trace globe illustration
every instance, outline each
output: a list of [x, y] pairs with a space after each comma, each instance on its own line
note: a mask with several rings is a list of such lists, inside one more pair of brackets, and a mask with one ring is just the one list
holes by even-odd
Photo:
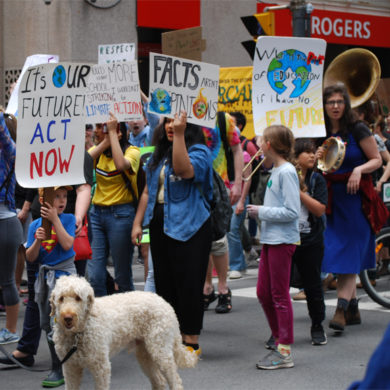
[[281, 52], [271, 61], [268, 68], [267, 79], [272, 89], [279, 94], [282, 94], [288, 87], [284, 84], [289, 78], [293, 79], [292, 83], [295, 87], [289, 96], [292, 98], [298, 97], [304, 93], [310, 83], [310, 81], [308, 77], [311, 71], [311, 65], [306, 64], [306, 54], [294, 49], [290, 49]]
[[171, 113], [171, 97], [167, 91], [163, 89], [159, 88], [152, 92], [151, 97], [151, 101], [149, 105], [150, 110], [160, 114], [167, 114]]
[[53, 82], [54, 85], [58, 88], [62, 87], [64, 84], [66, 80], [66, 73], [65, 69], [62, 65], [58, 65], [54, 70], [52, 78]]

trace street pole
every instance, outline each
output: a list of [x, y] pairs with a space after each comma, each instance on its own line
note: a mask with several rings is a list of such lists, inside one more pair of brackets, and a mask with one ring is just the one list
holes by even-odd
[[293, 36], [298, 37], [310, 37], [311, 33], [311, 14], [313, 10], [313, 7], [311, 3], [306, 3], [306, 0], [291, 0], [289, 7], [292, 13], [293, 32]]

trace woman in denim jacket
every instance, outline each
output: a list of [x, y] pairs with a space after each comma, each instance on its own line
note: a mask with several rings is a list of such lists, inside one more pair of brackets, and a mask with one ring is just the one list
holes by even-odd
[[155, 129], [156, 148], [146, 168], [147, 184], [140, 200], [132, 231], [133, 244], [139, 244], [142, 236], [142, 225], [149, 226], [156, 292], [171, 304], [177, 314], [184, 342], [192, 352], [200, 354], [198, 339], [203, 324], [203, 286], [205, 279], [211, 245], [210, 203], [212, 199], [212, 160], [209, 150], [204, 144], [204, 138], [200, 127], [192, 124], [187, 124], [187, 115], [183, 110], [180, 115], [176, 114], [174, 119], [165, 118], [163, 123]]

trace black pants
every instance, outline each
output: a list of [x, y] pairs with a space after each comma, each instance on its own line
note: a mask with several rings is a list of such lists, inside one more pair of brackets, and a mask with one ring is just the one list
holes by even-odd
[[320, 325], [325, 318], [325, 308], [324, 297], [321, 278], [321, 268], [324, 251], [324, 247], [322, 243], [317, 244], [306, 246], [297, 246], [292, 260], [296, 265], [298, 269], [306, 296], [307, 303], [309, 314], [313, 325]]
[[153, 262], [156, 293], [172, 305], [178, 318], [181, 332], [188, 335], [199, 335], [203, 324], [203, 287], [206, 276], [211, 245], [211, 227], [209, 218], [189, 241], [182, 242], [171, 238], [163, 233], [163, 205], [156, 205], [153, 218], [150, 224], [151, 249]]

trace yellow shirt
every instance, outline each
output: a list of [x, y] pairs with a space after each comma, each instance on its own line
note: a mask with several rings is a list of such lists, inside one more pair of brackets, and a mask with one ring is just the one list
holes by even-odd
[[[127, 188], [121, 172], [116, 167], [112, 157], [108, 157], [101, 153], [96, 169], [96, 190], [92, 200], [93, 205], [107, 206], [130, 203], [134, 200], [129, 189]], [[124, 156], [124, 158], [130, 162], [133, 172], [137, 172], [139, 168], [140, 158], [140, 152], [138, 147], [131, 146], [126, 149]], [[125, 173], [130, 180], [136, 196], [138, 196], [136, 178], [137, 174], [131, 174], [127, 170]], [[94, 146], [90, 150], [96, 147]]]

